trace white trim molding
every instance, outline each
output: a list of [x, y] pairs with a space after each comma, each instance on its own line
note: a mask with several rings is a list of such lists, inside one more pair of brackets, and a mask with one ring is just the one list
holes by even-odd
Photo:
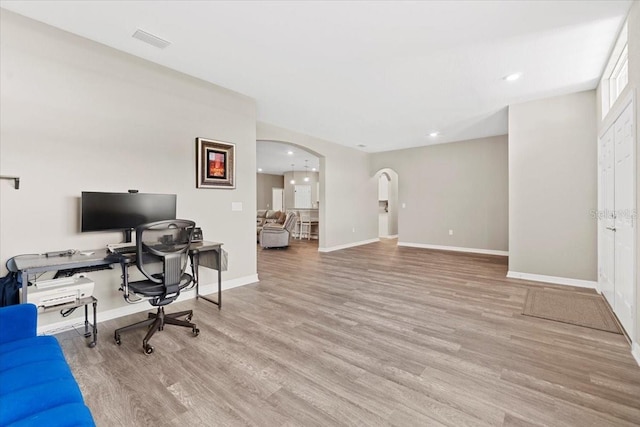
[[[120, 307], [104, 311], [99, 311], [97, 317], [98, 323], [141, 312], [149, 311], [152, 307], [147, 303], [143, 302], [138, 304], [126, 304]], [[81, 329], [84, 332], [84, 317], [80, 316], [54, 323], [38, 327], [36, 332], [40, 335], [51, 335], [59, 333], [75, 328]], [[233, 279], [222, 282], [222, 289], [225, 290], [258, 282], [258, 274]], [[200, 293], [203, 295], [217, 294], [217, 284], [200, 285]], [[195, 298], [195, 288], [181, 294], [177, 301], [183, 301]], [[78, 313], [83, 312], [85, 310], [78, 310]]]
[[638, 365], [640, 366], [640, 345], [637, 343], [633, 343], [632, 346], [632, 352], [631, 352]]
[[398, 235], [396, 234], [394, 235], [392, 235], [380, 236], [380, 239], [393, 239], [398, 238]]
[[398, 242], [398, 246], [399, 246], [428, 249], [451, 251], [468, 253], [472, 253], [503, 256], [508, 256], [508, 251], [495, 250], [487, 249], [471, 248], [448, 246], [437, 245], [417, 243], [403, 242]]
[[373, 243], [379, 242], [381, 240], [378, 238], [374, 238], [376, 239], [372, 239], [356, 242], [340, 245], [324, 248], [320, 248], [319, 247], [318, 252], [331, 252], [335, 251], [349, 248], [368, 244]]
[[[228, 280], [223, 280], [222, 286], [222, 290], [228, 290], [237, 287], [259, 282], [258, 275], [254, 274], [255, 275], [244, 276], [239, 278]], [[200, 293], [203, 295], [217, 294], [217, 283], [213, 283], [200, 286]]]
[[597, 290], [597, 283], [593, 281], [553, 276], [508, 271], [506, 277], [510, 278], [533, 281], [540, 282], [563, 285], [587, 288]]

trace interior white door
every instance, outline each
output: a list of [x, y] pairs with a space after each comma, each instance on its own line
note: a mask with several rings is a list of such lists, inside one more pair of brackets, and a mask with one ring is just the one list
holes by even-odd
[[312, 208], [311, 197], [311, 185], [295, 185], [294, 189], [295, 193], [294, 198], [294, 208], [308, 209]]
[[615, 259], [615, 292], [613, 308], [622, 325], [630, 336], [633, 336], [633, 330], [635, 315], [634, 289], [635, 277], [634, 265], [636, 213], [635, 206], [635, 184], [634, 134], [633, 105], [629, 104], [614, 124], [615, 166]]
[[599, 193], [600, 202], [598, 219], [599, 247], [599, 258], [600, 262], [599, 271], [599, 283], [601, 291], [612, 307], [614, 306], [615, 262], [615, 217], [614, 213], [615, 209], [614, 196], [615, 189], [614, 150], [614, 130], [612, 126], [600, 140], [600, 158], [599, 162], [600, 172], [600, 189]]
[[284, 211], [284, 189], [282, 188], [272, 188], [272, 209], [275, 210]]

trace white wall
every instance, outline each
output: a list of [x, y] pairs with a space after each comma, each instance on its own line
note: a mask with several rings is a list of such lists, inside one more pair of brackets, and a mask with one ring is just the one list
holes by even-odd
[[[195, 220], [203, 229], [205, 239], [223, 242], [229, 254], [229, 270], [223, 274], [224, 281], [248, 281], [256, 278], [255, 227], [256, 195], [256, 120], [255, 103], [252, 99], [3, 10], [0, 16], [1, 63], [0, 76], [0, 174], [21, 176], [21, 189], [14, 191], [8, 181], [0, 181], [0, 260], [3, 268], [7, 258], [20, 254], [41, 253], [54, 250], [99, 248], [122, 239], [121, 233], [79, 233], [79, 198], [82, 191], [124, 191], [135, 188], [143, 192], [177, 194], [178, 216]], [[195, 189], [195, 141], [196, 136], [236, 143], [236, 190]], [[100, 312], [126, 306], [118, 289], [119, 272], [91, 273], [98, 282], [96, 292]], [[216, 272], [203, 270], [203, 284], [213, 284]], [[243, 212], [231, 212], [231, 202], [243, 202]], [[138, 304], [138, 310], [149, 310], [148, 304]]]
[[360, 151], [307, 135], [292, 131], [269, 124], [258, 122], [257, 135], [259, 140], [269, 140], [289, 143], [302, 147], [320, 158], [320, 195], [319, 218], [320, 223], [319, 250], [326, 250], [345, 245], [376, 239], [378, 228], [377, 216], [371, 213], [377, 212], [377, 179], [369, 175], [368, 162], [368, 154]]
[[596, 280], [597, 258], [597, 223], [593, 215], [597, 205], [597, 158], [596, 105], [595, 90], [577, 93], [509, 106], [509, 216], [510, 220], [509, 237], [509, 271], [591, 281]]
[[[371, 173], [390, 167], [398, 176], [398, 240], [400, 244], [431, 245], [494, 251], [507, 251], [508, 210], [507, 177], [507, 136], [496, 136], [487, 138], [379, 153], [371, 155]], [[455, 233], [449, 236], [450, 228]]]

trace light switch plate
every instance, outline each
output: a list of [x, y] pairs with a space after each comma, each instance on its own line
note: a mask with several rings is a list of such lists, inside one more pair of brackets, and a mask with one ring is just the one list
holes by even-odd
[[241, 202], [232, 202], [232, 206], [231, 207], [232, 211], [242, 211], [243, 209], [243, 203]]

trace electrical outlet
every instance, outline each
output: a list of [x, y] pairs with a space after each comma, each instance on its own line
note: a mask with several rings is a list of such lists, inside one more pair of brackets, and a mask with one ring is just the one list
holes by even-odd
[[453, 229], [449, 229], [449, 235], [452, 236], [454, 234]]
[[352, 229], [353, 234], [354, 233], [356, 232], [356, 228], [354, 226]]

